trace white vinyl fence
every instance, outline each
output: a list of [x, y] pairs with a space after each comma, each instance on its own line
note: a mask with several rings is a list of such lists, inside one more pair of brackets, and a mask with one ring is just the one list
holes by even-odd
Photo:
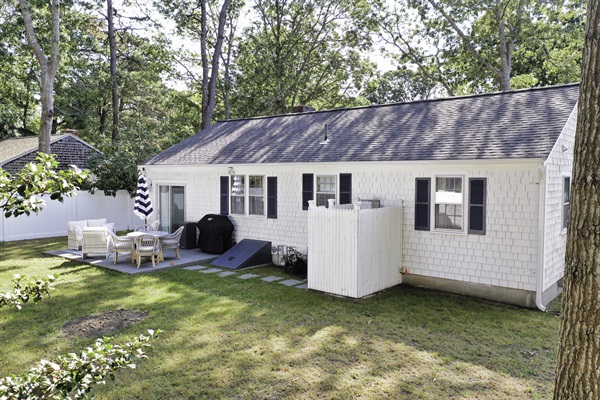
[[313, 200], [309, 206], [308, 219], [308, 288], [333, 294], [354, 298], [360, 298], [393, 286], [402, 283], [402, 207], [361, 209], [361, 205], [330, 207], [316, 207]]
[[142, 224], [142, 220], [133, 214], [133, 201], [126, 191], [119, 191], [115, 197], [104, 195], [102, 191], [98, 191], [93, 195], [86, 191], [79, 191], [75, 197], [65, 198], [63, 203], [51, 201], [48, 196], [43, 197], [47, 203], [45, 207], [39, 214], [23, 215], [16, 217], [5, 218], [2, 214], [0, 218], [0, 242], [60, 236], [66, 236], [67, 232], [66, 221], [107, 218], [107, 222], [114, 222], [116, 230], [121, 230]]

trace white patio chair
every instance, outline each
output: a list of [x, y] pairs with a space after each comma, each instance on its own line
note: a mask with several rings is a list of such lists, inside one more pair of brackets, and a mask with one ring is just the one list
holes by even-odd
[[143, 232], [156, 231], [160, 228], [160, 221], [156, 220], [158, 221], [155, 221], [151, 224], [147, 224], [135, 227], [134, 230], [139, 232]]
[[86, 258], [90, 254], [103, 254], [107, 259], [110, 255], [110, 243], [107, 237], [107, 229], [104, 227], [98, 227], [96, 228], [84, 228], [82, 231], [83, 240], [82, 238], [82, 258]]
[[155, 261], [160, 259], [160, 255], [161, 251], [160, 244], [158, 237], [152, 235], [146, 234], [135, 237], [135, 251], [137, 262], [137, 268], [140, 268], [142, 257], [150, 257], [152, 261], [153, 269], [155, 266]]
[[134, 242], [134, 238], [125, 236], [118, 236], [110, 230], [108, 231], [112, 244], [112, 250], [114, 254], [114, 264], [118, 263], [118, 254], [121, 253], [130, 254], [132, 263], [135, 261]]
[[164, 262], [164, 250], [169, 249], [174, 249], [177, 259], [180, 259], [179, 249], [180, 247], [180, 241], [182, 233], [184, 226], [179, 227], [174, 233], [164, 236], [159, 239], [161, 243], [161, 253], [160, 257]]
[[161, 223], [159, 222], [161, 221], [157, 220], [150, 224], [151, 231], [158, 231], [160, 228]]

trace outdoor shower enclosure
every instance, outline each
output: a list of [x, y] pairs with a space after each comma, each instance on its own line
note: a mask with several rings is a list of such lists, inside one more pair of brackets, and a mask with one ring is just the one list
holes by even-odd
[[361, 209], [361, 204], [324, 207], [318, 207], [311, 200], [308, 212], [308, 288], [328, 293], [354, 298], [361, 298], [390, 287], [402, 283], [402, 207], [393, 207], [369, 209]]

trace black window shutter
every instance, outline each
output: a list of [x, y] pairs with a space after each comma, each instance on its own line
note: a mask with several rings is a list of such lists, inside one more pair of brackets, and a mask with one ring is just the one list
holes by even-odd
[[309, 206], [308, 201], [313, 200], [314, 196], [314, 178], [313, 174], [302, 174], [302, 210], [308, 210]]
[[267, 218], [277, 219], [277, 177], [267, 177]]
[[415, 205], [415, 230], [430, 230], [430, 192], [431, 178], [416, 178]]
[[220, 215], [229, 215], [229, 176], [221, 176], [220, 179]]
[[469, 228], [468, 233], [471, 234], [485, 235], [486, 204], [486, 178], [469, 178]]
[[340, 176], [339, 202], [339, 204], [352, 204], [352, 174], [348, 173], [341, 173]]

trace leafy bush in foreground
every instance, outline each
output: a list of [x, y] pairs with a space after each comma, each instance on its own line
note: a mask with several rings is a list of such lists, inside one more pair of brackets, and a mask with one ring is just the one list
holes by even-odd
[[107, 376], [112, 380], [116, 379], [114, 373], [125, 367], [136, 368], [135, 359], [142, 359], [147, 358], [143, 348], [151, 346], [148, 342], [161, 331], [148, 330], [149, 336], [141, 335], [122, 345], [110, 343], [111, 338], [105, 338], [97, 339], [94, 345], [84, 350], [79, 354], [71, 353], [65, 356], [58, 356], [55, 361], [42, 360], [38, 365], [22, 376], [9, 376], [0, 380], [0, 400], [25, 399], [80, 399], [85, 398], [91, 393], [93, 384], [104, 383]]
[[34, 303], [40, 302], [45, 294], [49, 296], [49, 290], [53, 289], [52, 285], [58, 276], [50, 274], [45, 279], [41, 278], [30, 278], [15, 274], [13, 279], [14, 285], [14, 289], [12, 292], [0, 293], [0, 308], [7, 306], [13, 306], [20, 310], [22, 308], [22, 304], [27, 303], [32, 296]]

